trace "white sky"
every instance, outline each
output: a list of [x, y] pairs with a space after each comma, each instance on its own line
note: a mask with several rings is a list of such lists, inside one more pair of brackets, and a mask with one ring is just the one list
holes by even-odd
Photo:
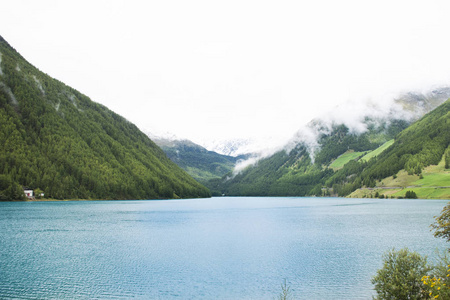
[[197, 141], [212, 139], [280, 137], [288, 138], [304, 124], [321, 113], [344, 101], [361, 99], [394, 91], [422, 88], [431, 85], [450, 84], [450, 1], [341, 0], [309, 1], [233, 1], [193, 0], [169, 1], [79, 1], [41, 1], [1, 0], [0, 34], [31, 63], [51, 76], [62, 81], [123, 116], [143, 129], [158, 132], [166, 131]]

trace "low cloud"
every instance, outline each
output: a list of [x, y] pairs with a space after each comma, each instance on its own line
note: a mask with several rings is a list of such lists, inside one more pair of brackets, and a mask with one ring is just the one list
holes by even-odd
[[250, 158], [243, 160], [239, 160], [236, 164], [233, 170], [233, 177], [241, 172], [246, 168], [253, 165], [257, 164], [260, 160], [271, 156], [276, 153], [280, 151], [285, 150], [283, 146], [277, 146], [279, 147], [265, 148], [266, 149], [256, 151], [251, 154]]
[[4, 90], [4, 91], [8, 96], [10, 100], [13, 105], [18, 105], [18, 102], [16, 98], [9, 87], [5, 84], [2, 82], [0, 82], [0, 89]]
[[42, 95], [45, 95], [45, 90], [44, 90], [42, 85], [40, 81], [39, 81], [35, 75], [32, 76], [36, 84], [40, 91], [41, 91]]
[[255, 153], [251, 158], [236, 164], [234, 171], [234, 176], [251, 165], [256, 165], [259, 160], [269, 157], [279, 151], [283, 150], [288, 153], [299, 144], [303, 144], [309, 153], [313, 162], [315, 154], [320, 150], [319, 137], [324, 134], [330, 134], [336, 125], [344, 125], [348, 128], [350, 133], [359, 135], [365, 133], [370, 125], [377, 127], [390, 122], [392, 120], [403, 120], [411, 122], [416, 120], [442, 103], [450, 97], [450, 87], [436, 87], [423, 90], [414, 91], [405, 93], [388, 93], [356, 101], [349, 101], [337, 106], [331, 110], [314, 119], [299, 129], [289, 141], [282, 146], [276, 147]]

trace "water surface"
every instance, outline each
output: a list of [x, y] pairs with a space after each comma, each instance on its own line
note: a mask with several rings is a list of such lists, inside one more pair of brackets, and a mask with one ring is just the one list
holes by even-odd
[[448, 201], [438, 200], [390, 200], [323, 198], [224, 198], [154, 201], [92, 201], [0, 203], [0, 298], [47, 299], [82, 298], [117, 299], [274, 299], [281, 291], [280, 285], [286, 279], [296, 299], [370, 299], [373, 292], [370, 280], [382, 263], [381, 256], [387, 249], [405, 247], [433, 257], [436, 248], [445, 249], [445, 243], [433, 237], [429, 226]]

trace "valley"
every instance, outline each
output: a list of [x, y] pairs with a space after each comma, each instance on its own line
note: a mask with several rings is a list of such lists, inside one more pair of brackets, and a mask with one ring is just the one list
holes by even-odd
[[[262, 158], [255, 164], [249, 166], [240, 172], [229, 174], [218, 180], [212, 180], [206, 183], [214, 195], [255, 196], [328, 196], [371, 197], [379, 196], [400, 198], [405, 196], [406, 188], [413, 186], [419, 198], [449, 198], [448, 189], [450, 185], [448, 174], [450, 155], [449, 145], [450, 141], [450, 100], [441, 97], [439, 101], [432, 97], [415, 103], [421, 107], [428, 106], [423, 103], [443, 103], [417, 120], [406, 121], [401, 119], [389, 118], [374, 119], [366, 117], [365, 123], [367, 130], [359, 134], [344, 124], [333, 124], [329, 128], [320, 119], [310, 123], [307, 129], [317, 137], [316, 141], [301, 140], [303, 133], [286, 148], [268, 157]], [[389, 177], [399, 178], [394, 184], [386, 185]], [[406, 107], [410, 110], [414, 102], [408, 99]], [[405, 183], [400, 186], [395, 184], [400, 180]], [[415, 114], [421, 109], [411, 109]], [[437, 90], [436, 95], [442, 95]], [[407, 176], [402, 176], [406, 172]]]
[[[1, 37], [0, 42], [0, 104], [2, 108], [0, 119], [2, 129], [0, 140], [4, 146], [0, 158], [0, 200], [23, 199], [22, 187], [30, 187], [45, 192], [46, 198], [59, 199], [146, 199], [222, 196], [306, 196], [379, 197], [402, 198], [409, 189], [420, 198], [449, 198], [450, 130], [450, 87], [439, 87], [426, 92], [407, 92], [381, 107], [369, 102], [366, 109], [352, 109], [351, 103], [316, 118], [303, 127], [285, 144], [271, 150], [245, 152], [252, 145], [250, 140], [228, 140], [222, 145], [215, 143], [210, 146], [226, 154], [220, 154], [188, 140], [160, 138], [142, 133], [137, 127], [109, 109], [92, 101], [86, 96], [43, 73], [30, 64]], [[353, 112], [344, 118], [339, 114], [344, 111]]]

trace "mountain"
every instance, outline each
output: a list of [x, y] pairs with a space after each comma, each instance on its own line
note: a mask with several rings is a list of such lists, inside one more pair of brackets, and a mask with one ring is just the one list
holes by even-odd
[[450, 98], [450, 87], [440, 87], [442, 88], [431, 89], [433, 90], [423, 93], [409, 92], [399, 97], [396, 101], [401, 104], [404, 110], [408, 111], [417, 119], [436, 108], [446, 100]]
[[[450, 199], [450, 98], [449, 100], [410, 126], [399, 134], [392, 145], [384, 151], [361, 172], [357, 179], [350, 181], [342, 182], [345, 193], [358, 187], [371, 187], [368, 194], [367, 188], [355, 194], [362, 197], [377, 194], [388, 197], [398, 197], [404, 195], [410, 190], [422, 198], [439, 198]], [[349, 185], [354, 187], [348, 189]]]
[[[370, 102], [368, 107], [364, 105], [338, 108], [331, 113], [310, 122], [306, 127], [301, 129], [282, 150], [278, 151], [267, 157], [262, 158], [255, 164], [228, 175], [219, 180], [212, 180], [206, 185], [212, 190], [214, 194], [268, 196], [346, 195], [363, 185], [372, 186], [381, 175], [361, 177], [366, 169], [376, 168], [374, 161], [392, 144], [399, 144], [393, 140], [421, 115], [443, 102], [449, 94], [449, 88], [440, 88], [425, 94], [419, 93], [409, 93], [398, 98], [386, 105], [379, 105]], [[414, 168], [415, 164], [411, 161], [407, 168]], [[417, 151], [410, 148], [411, 156]], [[444, 105], [437, 110], [446, 110]], [[450, 133], [442, 131], [443, 136]], [[444, 143], [442, 147], [449, 147]], [[438, 124], [433, 125], [438, 128]]]
[[170, 160], [163, 151], [133, 124], [74, 89], [40, 71], [29, 63], [0, 36], [0, 143], [2, 147], [0, 153], [0, 200], [20, 199], [24, 196], [22, 186], [38, 189], [44, 192], [46, 197], [58, 199], [139, 199], [209, 197], [210, 192]]
[[220, 178], [224, 175], [232, 171], [237, 161], [246, 158], [242, 156], [236, 157], [219, 154], [213, 151], [209, 151], [203, 147], [188, 140], [182, 140], [162, 138], [151, 138], [166, 154], [169, 158], [199, 182], [204, 182], [216, 178]]
[[207, 140], [200, 142], [204, 147], [209, 150], [223, 155], [229, 156], [233, 156], [235, 157], [243, 155], [251, 155], [259, 150], [261, 143], [251, 139], [245, 139], [239, 138], [237, 139], [227, 139], [223, 140], [219, 139], [215, 140]]

